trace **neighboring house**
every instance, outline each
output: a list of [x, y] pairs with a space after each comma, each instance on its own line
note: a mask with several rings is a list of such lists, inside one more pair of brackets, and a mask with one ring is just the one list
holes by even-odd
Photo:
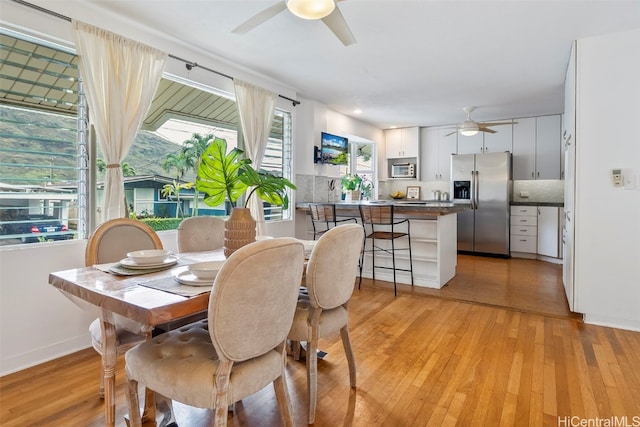
[[[154, 216], [161, 217], [192, 216], [195, 203], [194, 198], [195, 193], [194, 189], [181, 189], [179, 195], [180, 210], [181, 214], [176, 215], [179, 198], [174, 195], [164, 197], [161, 192], [165, 185], [170, 185], [174, 183], [174, 179], [158, 175], [124, 176], [124, 185], [127, 204], [130, 214], [134, 214], [138, 217]], [[225, 210], [223, 205], [216, 207], [207, 206], [203, 201], [204, 194], [199, 193], [198, 215], [225, 215]], [[104, 182], [97, 182], [97, 196], [98, 206], [102, 206], [103, 198]], [[185, 184], [187, 181], [177, 181], [178, 184]]]

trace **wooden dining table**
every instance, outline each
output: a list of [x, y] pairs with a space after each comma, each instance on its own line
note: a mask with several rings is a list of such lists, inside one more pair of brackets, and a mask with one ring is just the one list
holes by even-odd
[[156, 326], [174, 323], [207, 311], [211, 286], [202, 288], [202, 294], [191, 296], [185, 296], [140, 284], [144, 283], [163, 283], [170, 286], [178, 281], [174, 280], [178, 274], [187, 270], [189, 263], [201, 261], [225, 261], [223, 248], [206, 252], [178, 254], [179, 263], [167, 269], [146, 274], [120, 275], [105, 271], [105, 265], [78, 268], [50, 273], [49, 283], [73, 299], [91, 304], [99, 309], [103, 334], [103, 346], [102, 359], [104, 374], [105, 426], [115, 426], [115, 378], [116, 356], [116, 334], [114, 314], [120, 315], [144, 325], [143, 330], [150, 331]]

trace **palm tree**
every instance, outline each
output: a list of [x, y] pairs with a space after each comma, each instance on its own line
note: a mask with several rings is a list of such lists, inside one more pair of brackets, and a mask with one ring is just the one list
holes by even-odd
[[[193, 165], [188, 168], [197, 173], [200, 165], [201, 157], [211, 140], [215, 138], [215, 136], [211, 134], [204, 136], [198, 133], [194, 133], [190, 139], [183, 142], [183, 151], [186, 157], [189, 159], [188, 164]], [[194, 200], [193, 217], [198, 215], [199, 192], [196, 188], [194, 192]]]
[[173, 189], [173, 193], [167, 193], [167, 194], [176, 196], [177, 208], [176, 213], [176, 217], [178, 217], [178, 212], [181, 211], [180, 190], [180, 186], [177, 184], [191, 165], [191, 160], [185, 154], [184, 150], [180, 150], [178, 153], [171, 153], [166, 156], [162, 165], [162, 168], [169, 173], [175, 169], [176, 171], [176, 178], [174, 181], [175, 184]]

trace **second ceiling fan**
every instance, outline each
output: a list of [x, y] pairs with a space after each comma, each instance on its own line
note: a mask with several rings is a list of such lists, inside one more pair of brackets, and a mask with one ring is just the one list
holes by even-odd
[[346, 46], [356, 43], [356, 40], [339, 9], [336, 3], [344, 0], [283, 0], [271, 6], [255, 15], [237, 27], [232, 32], [239, 34], [244, 34], [277, 15], [287, 9], [295, 15], [301, 18], [309, 20], [314, 20], [321, 19], [324, 24], [328, 27], [341, 42]]
[[475, 109], [475, 107], [466, 107], [462, 109], [467, 113], [467, 119], [463, 122], [455, 127], [458, 129], [446, 135], [447, 136], [453, 135], [457, 132], [464, 136], [471, 136], [475, 135], [479, 132], [496, 133], [497, 131], [489, 127], [496, 126], [512, 124], [517, 124], [517, 122], [510, 121], [502, 122], [477, 122], [471, 119], [470, 115]]

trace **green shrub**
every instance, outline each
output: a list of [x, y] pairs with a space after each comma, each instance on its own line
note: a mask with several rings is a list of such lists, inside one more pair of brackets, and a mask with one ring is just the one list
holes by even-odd
[[139, 219], [140, 221], [145, 223], [151, 227], [155, 231], [174, 230], [178, 228], [178, 226], [182, 220], [182, 218], [145, 218], [143, 219]]

